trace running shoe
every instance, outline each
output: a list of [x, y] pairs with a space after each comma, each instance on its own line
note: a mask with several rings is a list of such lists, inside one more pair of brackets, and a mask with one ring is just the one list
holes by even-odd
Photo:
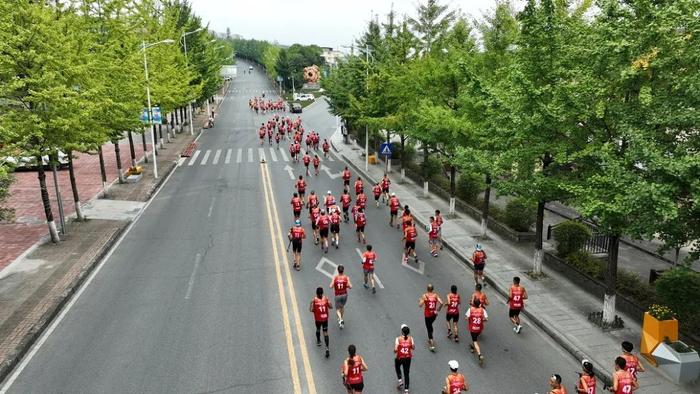
[[325, 357], [328, 358], [329, 358], [330, 353], [328, 348], [326, 348], [325, 353]]

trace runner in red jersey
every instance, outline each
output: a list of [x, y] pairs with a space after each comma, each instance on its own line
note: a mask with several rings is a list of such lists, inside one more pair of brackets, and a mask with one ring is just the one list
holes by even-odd
[[323, 287], [317, 287], [316, 292], [316, 296], [311, 300], [309, 311], [313, 313], [315, 322], [317, 346], [321, 346], [320, 334], [322, 328], [326, 348], [325, 353], [325, 357], [328, 358], [330, 354], [329, 349], [328, 322], [328, 314], [332, 306], [328, 298], [323, 295]]
[[282, 137], [280, 132], [277, 132], [275, 135], [276, 148], [279, 148], [279, 143]]
[[376, 291], [374, 273], [375, 268], [375, 264], [377, 257], [376, 253], [372, 249], [372, 245], [366, 245], [366, 251], [362, 254], [361, 261], [363, 269], [364, 287], [368, 289], [371, 282], [372, 292], [375, 295]]
[[550, 377], [549, 381], [551, 390], [547, 393], [550, 394], [567, 394], [567, 391], [564, 385], [562, 385], [562, 379], [560, 375], [556, 374], [555, 374]]
[[264, 140], [266, 132], [265, 127], [263, 122], [263, 126], [259, 129], [259, 137], [261, 147], [264, 143]]
[[330, 212], [330, 207], [334, 206], [336, 203], [335, 197], [333, 196], [331, 191], [329, 190], [328, 189], [327, 194], [324, 198], [324, 205], [326, 209], [327, 212]]
[[296, 161], [298, 162], [299, 160], [301, 149], [301, 144], [298, 142], [297, 141], [294, 145]]
[[475, 350], [480, 363], [483, 363], [484, 358], [478, 343], [478, 338], [484, 327], [485, 322], [488, 320], [488, 315], [485, 309], [482, 308], [480, 300], [475, 299], [465, 315], [467, 321], [468, 329], [471, 335], [472, 343], [470, 346], [470, 352], [474, 353]]
[[357, 194], [356, 199], [357, 203], [361, 208], [366, 209], [367, 196], [363, 193], [365, 192], [359, 192], [361, 193]]
[[339, 328], [344, 329], [344, 308], [346, 304], [348, 295], [347, 290], [353, 288], [349, 277], [344, 274], [344, 267], [342, 264], [337, 267], [338, 274], [334, 276], [331, 282], [330, 287], [334, 289], [336, 312], [338, 319]]
[[[389, 226], [393, 228], [394, 222], [394, 221], [397, 217], [399, 208], [400, 208], [400, 202], [398, 198], [392, 191], [390, 199], [389, 197], [390, 217]], [[396, 225], [397, 229], [399, 228], [399, 224], [397, 219]]]
[[389, 197], [390, 186], [391, 182], [387, 174], [384, 174], [384, 175], [380, 183], [381, 183], [381, 187], [383, 195], [383, 200], [388, 206], [389, 202]]
[[632, 343], [628, 341], [623, 341], [621, 345], [623, 352], [621, 356], [625, 359], [626, 363], [625, 369], [631, 374], [636, 381], [638, 372], [645, 372], [644, 366], [640, 362], [637, 356], [632, 353], [634, 347]]
[[346, 224], [349, 220], [349, 210], [351, 203], [351, 197], [348, 192], [346, 188], [340, 198], [342, 204], [343, 216]]
[[311, 161], [311, 157], [309, 156], [308, 152], [309, 151], [305, 152], [303, 157], [302, 160], [306, 170], [306, 176], [308, 176], [310, 175], [309, 170], [309, 165]]
[[348, 394], [362, 393], [364, 387], [363, 376], [363, 372], [369, 370], [363, 358], [356, 354], [356, 346], [352, 344], [348, 346], [348, 355], [350, 356], [343, 361], [341, 377], [342, 375], [343, 382]]
[[312, 161], [314, 169], [315, 175], [317, 176], [319, 175], [319, 171], [320, 159], [318, 155], [316, 153]]
[[293, 143], [289, 145], [289, 151], [292, 162], [297, 162], [295, 145]]
[[379, 199], [381, 195], [381, 187], [379, 183], [377, 183], [373, 186], [373, 190], [372, 190], [375, 201], [376, 207], [379, 207]]
[[309, 217], [312, 228], [312, 233], [315, 245], [318, 245], [320, 240], [319, 235], [319, 228], [317, 222], [320, 216], [321, 212], [319, 206], [313, 206], [309, 212]]
[[321, 211], [320, 217], [317, 218], [316, 223], [319, 229], [320, 240], [321, 244], [321, 249], [324, 250], [324, 253], [328, 253], [328, 236], [329, 232], [330, 220], [325, 211]]
[[416, 229], [410, 221], [406, 225], [403, 238], [405, 241], [405, 248], [403, 257], [403, 261], [406, 262], [408, 261], [408, 257], [412, 254], [414, 259], [414, 262], [418, 263], [416, 251], [416, 241], [418, 233]]
[[307, 198], [307, 200], [306, 207], [310, 209], [314, 207], [318, 207], [319, 205], [319, 201], [318, 196], [314, 193], [316, 192], [312, 190]]
[[299, 196], [302, 200], [302, 202], [305, 196], [306, 184], [306, 183], [302, 175], [299, 175], [298, 179], [295, 185], [296, 189]]
[[324, 139], [322, 146], [324, 157], [328, 158], [329, 155], [330, 145], [327, 140], [328, 139]]
[[509, 291], [509, 297], [508, 301], [509, 305], [509, 317], [514, 326], [513, 331], [519, 334], [522, 328], [520, 321], [519, 315], [524, 307], [524, 300], [528, 298], [527, 293], [524, 287], [520, 286], [520, 278], [516, 276], [513, 279], [513, 284]]
[[615, 370], [613, 374], [613, 385], [609, 389], [610, 392], [617, 394], [629, 394], [635, 391], [639, 388], [638, 382], [634, 379], [633, 375], [626, 370], [626, 360], [622, 357], [617, 357], [615, 361]]
[[330, 227], [331, 237], [332, 243], [337, 250], [339, 247], [339, 239], [340, 239], [339, 235], [341, 218], [340, 213], [339, 207], [335, 206], [331, 208], [330, 221]]
[[430, 216], [430, 223], [427, 228], [428, 234], [428, 239], [430, 250], [431, 255], [434, 257], [438, 257], [438, 236], [439, 228], [433, 216]]
[[476, 284], [485, 284], [484, 274], [484, 270], [487, 256], [481, 244], [477, 243], [474, 250], [472, 257], [472, 261], [474, 265], [474, 279]]
[[490, 304], [488, 299], [486, 295], [482, 290], [482, 285], [478, 283], [475, 287], [475, 292], [471, 295], [469, 304], [473, 306], [474, 305], [474, 301], [478, 299], [480, 302], [481, 307], [485, 309]]
[[268, 126], [267, 132], [268, 138], [268, 143], [271, 147], [272, 144], [273, 134], [273, 126]]
[[460, 296], [457, 291], [458, 290], [456, 285], [452, 285], [450, 291], [446, 297], [446, 302], [447, 308], [446, 315], [447, 337], [449, 340], [454, 336], [455, 342], [459, 342], [458, 328], [459, 314], [459, 308], [461, 304], [461, 300]]
[[356, 231], [358, 239], [358, 242], [363, 242], [361, 243], [366, 244], [365, 234], [364, 233], [366, 222], [366, 217], [363, 208], [356, 205], [357, 209], [357, 213], [354, 215], [354, 219], [356, 227]]
[[360, 177], [359, 176], [355, 182], [354, 187], [356, 195], [358, 195], [363, 192], [364, 188], [363, 182], [362, 181]]
[[450, 370], [450, 372], [445, 379], [445, 384], [442, 391], [442, 394], [459, 394], [464, 391], [469, 391], [469, 385], [467, 381], [465, 376], [458, 372], [459, 364], [456, 360], [450, 360], [448, 363]]
[[288, 233], [288, 237], [292, 245], [293, 257], [293, 266], [298, 272], [301, 268], [301, 258], [302, 242], [306, 237], [304, 229], [301, 226], [301, 221], [297, 219], [295, 222], [295, 226], [291, 228]]
[[[394, 347], [395, 359], [395, 369], [398, 381], [397, 385], [397, 389], [404, 388], [404, 393], [409, 393], [410, 379], [410, 369], [413, 352], [415, 348], [415, 344], [413, 339], [410, 335], [410, 330], [408, 326], [402, 323], [401, 328], [401, 335], [396, 338]], [[403, 370], [403, 377], [402, 374], [402, 368]]]
[[298, 193], [294, 193], [292, 199], [290, 203], [292, 207], [293, 211], [294, 219], [299, 219], [302, 207], [303, 207], [303, 202], [299, 196]]
[[444, 249], [443, 248], [442, 235], [442, 226], [444, 222], [443, 218], [441, 214], [440, 210], [435, 210], [435, 218], [438, 228], [438, 241], [440, 250]]
[[402, 228], [402, 232], [404, 232], [409, 222], [413, 222], [413, 217], [408, 206], [409, 205], [405, 205], [403, 211], [401, 219]]
[[351, 173], [347, 166], [343, 169], [342, 176], [344, 187], [345, 188], [349, 187], [351, 177]]
[[419, 300], [419, 308], [424, 308], [424, 318], [428, 336], [428, 341], [429, 349], [434, 352], [435, 350], [435, 345], [433, 337], [433, 324], [441, 308], [443, 303], [438, 294], [434, 292], [433, 284], [428, 284], [427, 288], [427, 292], [423, 294]]
[[596, 394], [596, 386], [597, 384], [594, 371], [593, 366], [588, 360], [584, 359], [582, 362], [582, 372], [579, 372], [579, 379], [577, 383], [576, 388], [578, 394]]

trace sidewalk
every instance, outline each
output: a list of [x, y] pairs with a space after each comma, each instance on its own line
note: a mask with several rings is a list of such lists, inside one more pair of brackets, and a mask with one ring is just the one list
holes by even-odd
[[[89, 200], [83, 200], [83, 211], [88, 220], [84, 222], [75, 222], [72, 215], [67, 217], [67, 234], [63, 235], [60, 242], [55, 244], [39, 240], [42, 234], [46, 234], [46, 225], [38, 218], [32, 227], [42, 230], [32, 237], [34, 233], [24, 232], [22, 236], [28, 238], [24, 245], [28, 244], [18, 257], [4, 266], [0, 264], [0, 381], [4, 380], [84, 281], [117, 241], [121, 235], [143, 210], [153, 193], [176, 167], [182, 150], [198, 136], [198, 131], [192, 137], [186, 128], [158, 152], [159, 179], [153, 178], [152, 161], [141, 163], [145, 173], [139, 182], [121, 184], [114, 182], [103, 197], [98, 168], [96, 173], [98, 188], [81, 190], [84, 196], [93, 195]], [[204, 112], [195, 113], [195, 130], [200, 130], [207, 117]], [[70, 190], [63, 188], [62, 197], [72, 201]], [[4, 230], [0, 229], [3, 247], [6, 241]], [[27, 210], [28, 214], [37, 215], [36, 210]], [[121, 161], [127, 169], [129, 161]], [[213, 107], [218, 110], [218, 101]]]
[[[547, 277], [536, 281], [530, 279], [526, 273], [531, 270], [534, 251], [532, 245], [514, 243], [489, 230], [488, 239], [478, 241], [483, 244], [489, 256], [486, 272], [488, 286], [485, 291], [492, 293], [496, 291], [506, 298], [513, 276], [520, 276], [523, 284], [530, 295], [525, 312], [526, 318], [544, 331], [578, 360], [586, 358], [593, 363], [599, 377], [604, 376], [609, 381], [615, 358], [621, 353], [620, 343], [625, 339], [639, 345], [641, 328], [630, 316], [621, 315], [626, 327], [620, 330], [605, 332], [587, 320], [588, 313], [602, 310], [602, 300], [592, 296], [558, 273], [546, 271]], [[403, 205], [408, 205], [419, 224], [425, 227], [437, 208], [445, 213], [449, 211], [448, 202], [431, 193], [424, 199], [422, 185], [418, 185], [408, 179], [400, 185], [397, 172], [391, 172], [392, 191], [396, 193]], [[453, 252], [471, 268], [470, 256], [477, 241], [474, 235], [480, 234], [480, 223], [459, 211], [455, 218], [447, 218], [443, 226], [443, 238], [445, 247]], [[373, 183], [382, 178], [384, 171], [384, 165], [370, 165], [367, 172], [363, 171], [365, 163], [360, 153], [364, 150], [355, 145], [345, 145], [339, 131], [331, 137], [331, 143], [338, 156], [350, 164], [351, 168]], [[696, 387], [675, 385], [664, 377], [659, 371], [644, 360], [648, 372], [639, 374], [640, 393], [687, 393], [698, 392]], [[564, 375], [568, 371], [551, 371]], [[528, 330], [527, 324], [523, 332]]]

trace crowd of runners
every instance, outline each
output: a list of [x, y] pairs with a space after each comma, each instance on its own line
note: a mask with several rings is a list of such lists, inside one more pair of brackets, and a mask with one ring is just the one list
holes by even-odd
[[[365, 193], [365, 181], [359, 176], [355, 177], [346, 166], [341, 174], [342, 192], [337, 198], [330, 189], [324, 194], [310, 190], [308, 195], [306, 177], [311, 176], [310, 165], [314, 167], [313, 175], [319, 176], [319, 154], [329, 157], [329, 143], [324, 139], [321, 145], [319, 135], [312, 130], [306, 132], [300, 117], [293, 119], [276, 114], [259, 127], [260, 144], [289, 142], [289, 151], [294, 163], [302, 162], [305, 167], [305, 175], [299, 175], [294, 184], [295, 191], [291, 200], [293, 226], [287, 232], [293, 255], [292, 267], [298, 271], [302, 270], [302, 247], [308, 236], [303, 221], [310, 225], [310, 239], [326, 254], [330, 247], [338, 249], [341, 243], [341, 223], [352, 223], [357, 243], [363, 245], [365, 250], [361, 257], [363, 273], [363, 286], [376, 295], [375, 266], [378, 256], [372, 245], [367, 243], [366, 235], [368, 197]], [[463, 312], [469, 340], [468, 348], [481, 366], [485, 359], [479, 340], [491, 315], [486, 311], [491, 303], [484, 290], [486, 285], [484, 273], [487, 256], [482, 244], [475, 244], [472, 256], [474, 268], [474, 290], [464, 303], [457, 285], [452, 285], [444, 300], [430, 283], [418, 300], [418, 307], [422, 310], [427, 334], [427, 349], [432, 352], [436, 351], [434, 323], [444, 308], [446, 337], [456, 343], [460, 342], [460, 317]], [[334, 308], [339, 329], [345, 329], [345, 307], [352, 284], [341, 263], [328, 287], [333, 290], [334, 303], [325, 294], [323, 286], [318, 287], [309, 305], [316, 327], [315, 334], [317, 346], [325, 346], [325, 357], [330, 357], [329, 330], [330, 310]], [[367, 184], [367, 190], [372, 194], [376, 208], [385, 203], [389, 209], [388, 226], [401, 230], [403, 247], [403, 262], [419, 262], [416, 250], [418, 228], [409, 206], [402, 205], [395, 193], [390, 191], [391, 181], [386, 174], [377, 184]], [[623, 353], [614, 361], [613, 384], [602, 389], [618, 394], [630, 394], [638, 388], [637, 373], [645, 371], [636, 356], [632, 354], [633, 346], [628, 342], [622, 342]], [[410, 368], [416, 344], [407, 325], [403, 324], [393, 346], [398, 390], [408, 393], [410, 389]], [[349, 394], [360, 393], [365, 389], [363, 375], [369, 368], [355, 344], [347, 346], [347, 355], [341, 367], [342, 383]], [[519, 317], [529, 296], [516, 275], [512, 282], [506, 302], [509, 310], [508, 315], [514, 334], [520, 334], [523, 328]], [[458, 360], [450, 360], [442, 389], [443, 394], [456, 394], [470, 389], [468, 379], [460, 373]], [[437, 257], [442, 249], [442, 226], [445, 220], [437, 209], [426, 227], [430, 256]], [[582, 360], [582, 369], [576, 382], [574, 392], [584, 394], [596, 394], [598, 389], [592, 364], [587, 360]], [[568, 394], [560, 375], [554, 374], [549, 378], [550, 394]], [[301, 153], [302, 140], [305, 144], [305, 152]]]
[[265, 93], [263, 93], [261, 97], [254, 97], [249, 100], [249, 108], [257, 114], [265, 114], [269, 112], [287, 112], [287, 106], [285, 101], [280, 98], [273, 100], [265, 98]]

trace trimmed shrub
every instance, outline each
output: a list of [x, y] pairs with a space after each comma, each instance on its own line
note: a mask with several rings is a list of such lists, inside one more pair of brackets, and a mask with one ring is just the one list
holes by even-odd
[[[429, 155], [427, 162], [421, 163], [421, 171], [426, 171], [429, 180], [432, 180], [443, 175], [443, 165], [441, 161], [436, 157]], [[423, 174], [423, 172], [420, 173]]]
[[[473, 204], [477, 202], [477, 198], [484, 189], [485, 187], [482, 177], [478, 174], [463, 172], [457, 178], [456, 189], [456, 193], [459, 198], [466, 202], [472, 203]], [[476, 208], [482, 209], [483, 204]]]
[[553, 232], [554, 238], [557, 242], [557, 252], [560, 257], [565, 257], [574, 252], [579, 251], [590, 237], [591, 233], [588, 227], [579, 222], [568, 220], [556, 225]]
[[566, 260], [570, 265], [589, 276], [600, 281], [604, 281], [605, 269], [605, 263], [600, 260], [593, 257], [588, 252], [582, 251], [574, 251], [566, 256]]
[[529, 231], [530, 227], [536, 220], [536, 207], [531, 203], [521, 198], [515, 198], [508, 202], [505, 211], [504, 220], [505, 224], [515, 231], [524, 232]]
[[700, 300], [700, 274], [685, 267], [678, 267], [665, 272], [654, 282], [660, 303], [667, 306], [674, 311], [681, 322], [696, 321], [700, 320], [700, 305], [697, 300]]

